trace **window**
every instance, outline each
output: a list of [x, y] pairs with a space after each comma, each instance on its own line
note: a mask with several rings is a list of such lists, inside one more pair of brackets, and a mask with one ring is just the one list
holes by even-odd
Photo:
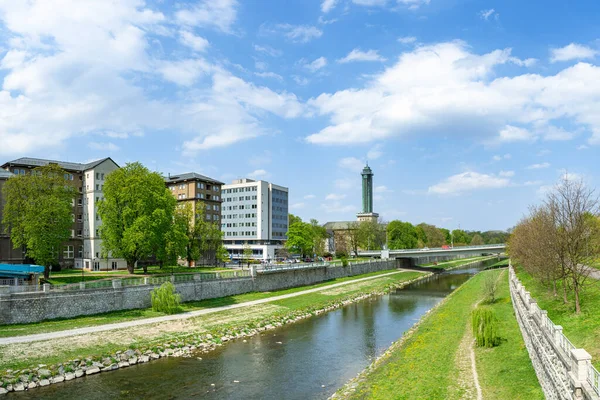
[[89, 173], [86, 174], [86, 179], [89, 179]]
[[66, 259], [70, 259], [74, 258], [74, 246], [72, 245], [65, 245], [63, 251], [63, 258]]
[[98, 237], [99, 237], [99, 229], [96, 229], [95, 232], [95, 236]]
[[179, 189], [185, 189], [185, 184], [180, 184], [179, 187]]
[[206, 210], [210, 210], [211, 208], [209, 204], [206, 205]]
[[73, 174], [69, 173], [65, 173], [64, 175], [64, 179], [67, 180], [71, 180], [72, 182], [73, 178]]
[[214, 214], [213, 216], [213, 220], [219, 220], [219, 215]]
[[101, 180], [104, 180], [104, 173], [101, 173]]
[[117, 261], [112, 261], [111, 265], [111, 269], [113, 270], [117, 270], [118, 266], [118, 265]]
[[100, 178], [100, 174], [98, 173], [96, 173], [96, 180], [99, 180]]
[[78, 249], [78, 258], [82, 258], [83, 256], [83, 247], [81, 244]]
[[84, 215], [79, 214], [77, 217], [77, 222], [82, 222], [83, 216]]
[[95, 218], [97, 222], [98, 220], [99, 222], [100, 218], [98, 214], [97, 213]]
[[96, 200], [97, 203], [100, 199], [97, 195]]
[[206, 220], [210, 220], [210, 215], [208, 214], [206, 214], [205, 218], [206, 216]]
[[221, 200], [220, 199], [219, 196], [214, 196], [214, 200], [217, 201]]
[[215, 211], [219, 211], [219, 207], [220, 209], [219, 205], [213, 205], [213, 210]]
[[197, 183], [197, 188], [202, 189], [204, 189], [204, 183], [199, 183], [201, 182]]
[[99, 271], [100, 269], [100, 263], [97, 261], [96, 260], [93, 264], [93, 270], [95, 271]]
[[219, 192], [219, 187], [217, 186], [213, 186], [213, 190], [216, 192]]
[[77, 237], [82, 237], [82, 230], [77, 230]]
[[204, 199], [204, 194], [202, 193], [197, 193], [197, 198]]
[[82, 206], [83, 202], [83, 199], [79, 198], [78, 201], [78, 206]]

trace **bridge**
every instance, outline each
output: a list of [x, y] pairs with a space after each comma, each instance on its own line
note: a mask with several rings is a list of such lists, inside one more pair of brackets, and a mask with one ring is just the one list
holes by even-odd
[[443, 258], [453, 258], [463, 256], [474, 256], [486, 254], [499, 254], [504, 252], [506, 248], [506, 244], [491, 244], [487, 245], [463, 246], [444, 248], [403, 249], [391, 250], [382, 250], [358, 251], [359, 256], [380, 258], [384, 259], [393, 258], [401, 258], [430, 259], [433, 261], [442, 261]]

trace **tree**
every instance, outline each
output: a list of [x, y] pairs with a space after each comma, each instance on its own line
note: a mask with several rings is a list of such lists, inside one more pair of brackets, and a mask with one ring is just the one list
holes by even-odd
[[361, 241], [360, 234], [359, 226], [360, 226], [358, 222], [349, 222], [347, 225], [347, 231], [346, 235], [348, 240], [347, 241], [351, 251], [354, 253], [355, 257], [358, 257], [358, 249]]
[[359, 244], [362, 249], [371, 250], [378, 250], [382, 249], [386, 242], [386, 238], [385, 227], [381, 222], [373, 220], [368, 221], [363, 221], [358, 224], [359, 238]]
[[470, 245], [474, 245], [472, 246], [479, 245], [483, 245], [484, 243], [482, 236], [478, 233], [475, 233], [473, 237], [471, 238]]
[[420, 224], [415, 227], [415, 230], [417, 238], [417, 246], [418, 248], [422, 248], [426, 246], [427, 244], [427, 237], [423, 228]]
[[252, 250], [249, 244], [246, 242], [243, 247], [243, 257], [245, 262], [246, 260], [248, 267], [249, 268], [250, 268], [250, 264], [253, 254]]
[[313, 253], [319, 256], [323, 256], [325, 249], [325, 241], [328, 237], [327, 230], [322, 226], [319, 223], [316, 219], [311, 219], [310, 222], [311, 228], [313, 232]]
[[26, 246], [26, 255], [45, 267], [44, 274], [45, 279], [49, 278], [49, 267], [53, 264], [58, 262], [58, 256], [62, 244], [70, 238], [73, 220], [72, 211], [72, 202], [75, 197], [75, 188], [65, 180], [65, 171], [56, 165], [50, 164], [46, 166], [35, 168], [30, 174], [11, 177], [5, 184], [3, 190], [6, 201], [4, 208], [3, 223], [8, 234], [9, 230], [14, 248]]
[[422, 223], [417, 226], [420, 227], [424, 233], [426, 238], [425, 243], [430, 247], [440, 247], [446, 243], [446, 238], [445, 234], [442, 229], [435, 227], [437, 226], [426, 224], [427, 223]]
[[304, 222], [298, 218], [288, 227], [288, 238], [286, 242], [286, 247], [290, 252], [299, 254], [303, 257], [311, 253], [314, 246], [314, 231], [312, 225]]
[[416, 229], [411, 223], [394, 220], [389, 223], [387, 227], [387, 233], [388, 245], [390, 249], [407, 249], [416, 248], [418, 240]]
[[452, 242], [451, 237], [450, 230], [449, 230], [445, 228], [439, 228], [439, 229], [442, 233], [444, 236], [445, 243], [444, 244], [450, 245]]
[[463, 230], [459, 229], [456, 229], [452, 231], [452, 236], [454, 245], [468, 245], [470, 242], [470, 238], [468, 234]]
[[171, 242], [167, 248], [168, 240], [174, 241], [183, 240], [183, 236], [172, 234], [175, 207], [177, 201], [165, 186], [163, 177], [156, 172], [152, 172], [136, 161], [108, 174], [104, 186], [104, 199], [99, 201], [98, 208], [98, 213], [102, 220], [100, 234], [103, 241], [103, 256], [109, 253], [114, 257], [120, 257], [126, 260], [129, 273], [133, 273], [136, 262], [141, 259], [156, 255], [161, 261], [169, 258], [169, 249], [175, 249], [180, 248], [180, 243]]
[[290, 213], [288, 217], [288, 225], [290, 226], [295, 223], [298, 222], [302, 222], [302, 220], [300, 217], [296, 216], [295, 215]]

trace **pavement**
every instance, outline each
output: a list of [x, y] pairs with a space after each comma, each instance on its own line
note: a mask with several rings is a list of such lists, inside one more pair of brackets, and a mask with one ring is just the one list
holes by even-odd
[[399, 273], [410, 272], [406, 270], [398, 270], [393, 272], [352, 280], [330, 285], [273, 297], [219, 307], [192, 311], [183, 313], [123, 322], [72, 329], [52, 332], [37, 334], [0, 338], [0, 346], [21, 343], [27, 343], [69, 337], [106, 331], [122, 329], [176, 320], [182, 320], [218, 312], [240, 308], [248, 307], [317, 292], [354, 283], [370, 280]]

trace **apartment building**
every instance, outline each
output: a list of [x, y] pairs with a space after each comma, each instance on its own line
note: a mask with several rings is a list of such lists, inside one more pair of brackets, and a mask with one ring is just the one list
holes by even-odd
[[[99, 228], [102, 222], [97, 213], [97, 204], [103, 197], [103, 189], [104, 181], [109, 173], [120, 167], [110, 158], [106, 158], [88, 163], [78, 163], [31, 158], [19, 158], [19, 159], [7, 162], [0, 166], [4, 172], [0, 172], [0, 185], [13, 174], [22, 175], [30, 173], [34, 168], [51, 164], [56, 164], [65, 170], [65, 180], [75, 186], [78, 191], [78, 195], [73, 202], [73, 224], [71, 232], [71, 239], [65, 243], [59, 254], [59, 262], [63, 268], [83, 268], [96, 271], [107, 270], [126, 269], [126, 260], [109, 257], [101, 258], [102, 241], [99, 235]], [[26, 262], [24, 249], [13, 249], [9, 235], [2, 233], [0, 237], [0, 262], [19, 263]]]
[[225, 184], [214, 179], [193, 172], [176, 175], [169, 175], [165, 180], [166, 186], [180, 203], [191, 202], [195, 211], [199, 201], [205, 208], [205, 217], [207, 221], [212, 221], [220, 226], [221, 214], [221, 205], [222, 201], [221, 194], [221, 187]]
[[224, 245], [232, 259], [242, 259], [245, 246], [251, 248], [254, 259], [271, 260], [276, 258], [278, 249], [282, 248], [287, 237], [288, 223], [288, 188], [260, 180], [256, 181], [251, 179], [240, 179], [222, 187], [223, 196], [221, 229], [224, 233]]

